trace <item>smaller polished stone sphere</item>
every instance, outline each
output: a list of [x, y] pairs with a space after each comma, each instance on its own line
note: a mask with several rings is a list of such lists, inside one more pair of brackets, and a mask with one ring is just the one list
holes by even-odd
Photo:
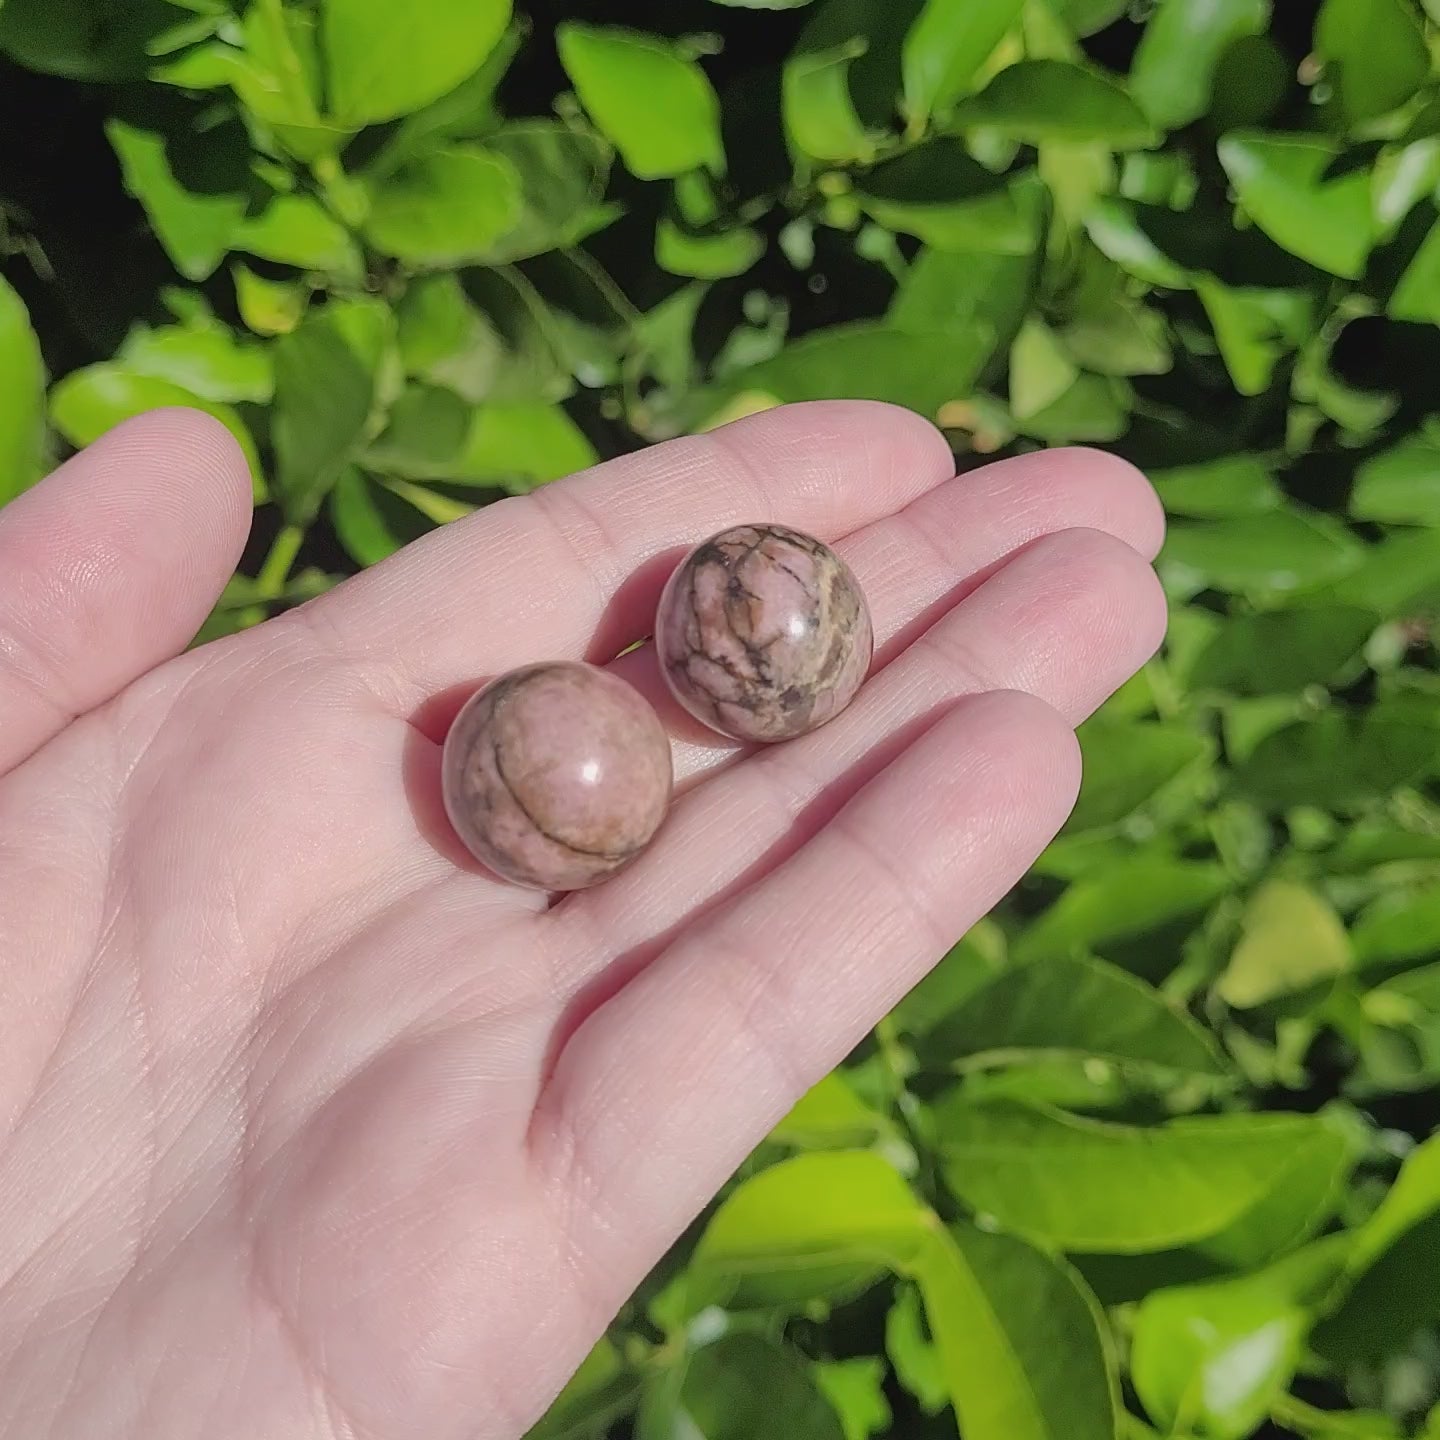
[[732, 738], [754, 742], [781, 742], [818, 728], [848, 706], [866, 676], [873, 653], [873, 629], [865, 596], [847, 564], [824, 543], [782, 526], [765, 524], [736, 526], [705, 541], [686, 557], [664, 588], [657, 615], [655, 642], [660, 666], [678, 702], [704, 724]]
[[573, 661], [534, 664], [505, 674], [479, 691], [460, 711], [445, 741], [442, 764], [443, 799], [453, 828], [474, 856], [500, 876], [522, 886], [550, 891], [580, 890], [609, 878], [645, 850], [665, 817], [673, 787], [670, 742], [655, 712], [634, 688], [606, 671]]

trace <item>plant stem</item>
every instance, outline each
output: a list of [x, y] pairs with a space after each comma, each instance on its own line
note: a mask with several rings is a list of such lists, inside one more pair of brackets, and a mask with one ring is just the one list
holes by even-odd
[[268, 600], [279, 598], [283, 591], [305, 536], [304, 529], [294, 525], [287, 525], [279, 531], [256, 579], [256, 593], [259, 598]]

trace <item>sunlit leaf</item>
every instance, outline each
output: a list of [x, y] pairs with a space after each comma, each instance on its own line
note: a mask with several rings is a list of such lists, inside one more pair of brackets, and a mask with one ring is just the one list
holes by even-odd
[[1214, 1235], [1236, 1220], [1272, 1188], [1276, 1172], [1322, 1123], [1304, 1115], [1225, 1115], [1179, 1119], [1155, 1128], [1121, 1125], [1008, 1102], [969, 1103], [962, 1093], [940, 1108], [937, 1125], [947, 1182], [968, 1205], [1014, 1232], [1075, 1252], [1135, 1253], [1166, 1248]]
[[499, 42], [510, 20], [511, 0], [427, 0], [401, 7], [384, 0], [321, 0], [320, 15], [328, 78], [329, 109], [336, 122], [357, 127], [395, 119], [440, 98], [474, 73]]
[[24, 304], [8, 282], [0, 276], [0, 365], [6, 381], [0, 391], [0, 506], [39, 478], [44, 437], [45, 404], [44, 399], [45, 371], [39, 345]]
[[1341, 167], [1331, 174], [1337, 153], [1334, 145], [1319, 137], [1246, 132], [1229, 135], [1220, 140], [1217, 153], [1243, 205], [1259, 226], [1283, 248], [1326, 271], [1351, 279], [1359, 277], [1374, 238], [1368, 176], [1363, 171]]
[[642, 179], [658, 179], [705, 167], [721, 173], [725, 167], [718, 98], [699, 63], [654, 38], [635, 32], [568, 22], [557, 31], [557, 44], [566, 70], [597, 127], [613, 142], [630, 171]]

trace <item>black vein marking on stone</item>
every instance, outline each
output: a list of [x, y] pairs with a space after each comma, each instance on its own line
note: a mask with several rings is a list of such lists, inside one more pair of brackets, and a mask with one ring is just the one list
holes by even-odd
[[[758, 682], [768, 684], [768, 659], [742, 635], [731, 613], [732, 591], [736, 589], [754, 603], [759, 599], [735, 572], [743, 561], [758, 550], [760, 541], [746, 547], [738, 559], [731, 559], [719, 545], [708, 543], [695, 552], [688, 563], [686, 643], [690, 653], [671, 662], [671, 668], [683, 672], [696, 692], [706, 697], [713, 715], [720, 718], [722, 705], [730, 705], [754, 713], [760, 703], [748, 696]], [[705, 629], [698, 597], [698, 578], [704, 567], [718, 565], [726, 578], [726, 593], [720, 607], [727, 631], [741, 646], [755, 673], [749, 676], [742, 674], [732, 661], [714, 652], [704, 644]], [[692, 665], [696, 659], [704, 659], [731, 678], [740, 689], [740, 697], [736, 699], [719, 695], [694, 672]]]
[[830, 553], [828, 547], [814, 538], [781, 526], [766, 527], [770, 535], [814, 558], [826, 558]]
[[807, 583], [804, 578], [781, 559], [775, 558], [774, 563], [777, 567], [796, 581], [803, 591], [806, 587]]
[[497, 776], [510, 799], [531, 826], [546, 840], [573, 854], [613, 862], [621, 861], [634, 854], [639, 847], [633, 846], [617, 852], [586, 848], [569, 841], [553, 833], [540, 823], [520, 798], [504, 769], [501, 758], [501, 745], [496, 739], [492, 744], [492, 759]]

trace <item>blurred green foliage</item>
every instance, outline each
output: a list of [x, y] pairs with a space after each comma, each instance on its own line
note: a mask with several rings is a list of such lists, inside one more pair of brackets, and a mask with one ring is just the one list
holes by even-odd
[[240, 435], [255, 465], [259, 545], [206, 629], [218, 635], [307, 597], [435, 525], [623, 450], [786, 400], [839, 395], [896, 401], [936, 419], [963, 460], [1075, 440], [1112, 445], [1152, 473], [1173, 519], [1161, 569], [1175, 608], [1168, 648], [1083, 731], [1087, 775], [1076, 816], [1024, 885], [786, 1120], [618, 1319], [537, 1436], [821, 1440], [886, 1436], [1040, 1440], [1440, 1438], [1440, 683], [1434, 669], [1440, 590], [1440, 3], [1399, 0], [608, 0], [591, 4], [495, 0], [0, 0], [0, 109], [9, 143], [0, 174], [0, 502], [125, 416], [173, 402], [203, 406]]

